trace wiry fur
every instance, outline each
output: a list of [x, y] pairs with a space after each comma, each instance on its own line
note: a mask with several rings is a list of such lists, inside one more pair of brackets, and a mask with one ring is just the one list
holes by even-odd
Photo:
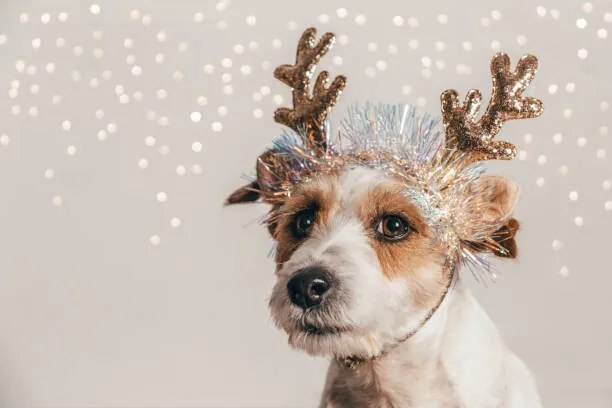
[[[445, 293], [452, 275], [444, 266], [445, 250], [434, 236], [416, 231], [390, 255], [374, 245], [370, 222], [363, 217], [363, 206], [382, 195], [373, 193], [385, 188], [410, 203], [410, 196], [402, 196], [393, 178], [380, 171], [357, 166], [304, 184], [278, 209], [273, 234], [278, 241], [277, 266], [277, 281], [270, 300], [270, 307], [275, 323], [289, 334], [289, 344], [311, 354], [335, 357], [356, 357], [368, 360], [354, 369], [346, 368], [333, 359], [321, 403], [321, 407], [406, 407], [433, 408], [456, 407], [477, 408], [540, 407], [538, 395], [531, 375], [522, 362], [506, 348], [490, 320], [456, 275], [450, 292]], [[291, 302], [287, 292], [287, 283], [297, 270], [314, 265], [322, 266], [332, 274], [334, 289], [321, 305], [304, 310]], [[294, 214], [313, 196], [324, 211], [308, 238], [300, 242], [293, 241], [286, 232]], [[400, 260], [403, 266], [392, 274], [385, 273], [385, 263]], [[505, 210], [511, 209], [516, 201], [497, 204]]]

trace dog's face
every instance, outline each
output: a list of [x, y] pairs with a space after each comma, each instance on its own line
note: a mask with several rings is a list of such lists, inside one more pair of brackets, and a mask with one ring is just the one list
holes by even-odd
[[410, 333], [440, 302], [449, 284], [450, 273], [444, 266], [446, 251], [439, 244], [417, 207], [405, 193], [405, 185], [377, 170], [355, 167], [336, 174], [329, 174], [302, 185], [280, 206], [272, 233], [277, 242], [277, 279], [270, 301], [271, 313], [277, 325], [288, 333], [290, 344], [315, 355], [373, 357], [386, 347]]
[[[450, 268], [446, 267], [449, 251], [426, 221], [417, 204], [413, 202], [405, 184], [381, 171], [363, 167], [352, 167], [337, 173], [327, 173], [298, 187], [275, 211], [277, 215], [270, 229], [278, 244], [276, 255], [277, 279], [270, 301], [272, 315], [277, 325], [288, 333], [290, 344], [311, 354], [366, 358], [375, 356], [390, 345], [404, 338], [418, 328], [440, 304], [453, 277]], [[472, 187], [481, 192], [465, 203], [464, 215], [469, 219], [487, 223], [493, 230], [498, 229], [500, 242], [508, 251], [498, 256], [516, 257], [514, 237], [518, 224], [511, 216], [518, 199], [518, 186], [509, 179], [495, 176], [481, 176]], [[508, 228], [514, 229], [511, 235], [506, 234]]]

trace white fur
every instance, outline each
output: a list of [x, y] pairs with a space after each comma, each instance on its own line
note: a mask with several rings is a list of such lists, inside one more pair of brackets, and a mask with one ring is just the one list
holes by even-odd
[[[409, 339], [397, 345], [398, 341], [417, 328], [430, 311], [416, 306], [410, 282], [405, 278], [388, 279], [383, 273], [376, 254], [356, 213], [356, 205], [374, 185], [386, 182], [386, 177], [380, 172], [362, 168], [353, 168], [344, 173], [335, 192], [338, 205], [325, 226], [318, 225], [308, 237], [277, 272], [277, 281], [269, 304], [276, 324], [288, 333], [290, 344], [311, 354], [338, 357], [356, 356], [363, 358], [376, 358], [361, 365], [355, 370], [343, 367], [334, 360], [331, 364], [321, 404], [322, 407], [398, 407], [439, 408], [450, 407], [481, 408], [538, 408], [540, 404], [533, 378], [523, 363], [506, 348], [491, 321], [459, 279], [433, 316]], [[335, 297], [319, 308], [304, 311], [289, 301], [286, 284], [296, 271], [312, 265], [321, 265], [331, 272], [337, 284]], [[303, 329], [303, 324], [335, 329], [336, 333], [322, 335], [309, 333]], [[441, 267], [432, 262], [425, 270], [432, 279], [442, 274]]]
[[[492, 322], [468, 290], [458, 283], [431, 319], [410, 339], [391, 351], [380, 359], [354, 370], [341, 367], [334, 360], [331, 364], [321, 406], [329, 408], [336, 406], [446, 408], [454, 407], [469, 408], [537, 408], [541, 406], [534, 379], [524, 363], [505, 346]], [[349, 405], [333, 405], [334, 393], [357, 395]], [[370, 387], [377, 388], [366, 396], [360, 395]]]

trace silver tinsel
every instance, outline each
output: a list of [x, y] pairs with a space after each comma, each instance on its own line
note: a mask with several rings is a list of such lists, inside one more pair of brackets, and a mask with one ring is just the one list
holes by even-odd
[[[480, 281], [482, 275], [493, 277], [492, 271], [486, 257], [465, 243], [476, 241], [497, 245], [491, 238], [492, 226], [482, 222], [473, 204], [480, 202], [478, 194], [489, 194], [486, 190], [475, 189], [475, 183], [483, 173], [485, 167], [480, 163], [471, 164], [466, 153], [456, 150], [451, 153], [444, 148], [445, 136], [444, 129], [440, 119], [409, 105], [367, 104], [350, 108], [346, 119], [342, 121], [339, 132], [329, 132], [327, 154], [323, 156], [309, 148], [306, 136], [290, 130], [286, 131], [272, 143], [272, 150], [277, 159], [274, 167], [265, 167], [273, 176], [259, 177], [259, 183], [269, 180], [270, 184], [258, 186], [261, 192], [275, 192], [274, 198], [280, 202], [291, 193], [294, 187], [324, 173], [352, 166], [363, 166], [383, 171], [389, 175], [401, 179], [405, 185], [405, 194], [419, 209], [441, 244], [448, 249], [450, 257], [457, 257]], [[268, 219], [272, 219], [277, 215], [273, 209]]]

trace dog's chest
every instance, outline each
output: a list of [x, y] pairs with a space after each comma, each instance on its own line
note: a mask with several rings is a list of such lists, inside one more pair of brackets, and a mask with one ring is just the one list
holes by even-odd
[[341, 369], [329, 388], [328, 408], [344, 408], [349, 407], [362, 408], [410, 408], [414, 407], [423, 408], [433, 407], [438, 408], [459, 408], [458, 398], [442, 366], [436, 362], [424, 367], [415, 368], [408, 365], [387, 365], [383, 367], [361, 368], [353, 372]]

